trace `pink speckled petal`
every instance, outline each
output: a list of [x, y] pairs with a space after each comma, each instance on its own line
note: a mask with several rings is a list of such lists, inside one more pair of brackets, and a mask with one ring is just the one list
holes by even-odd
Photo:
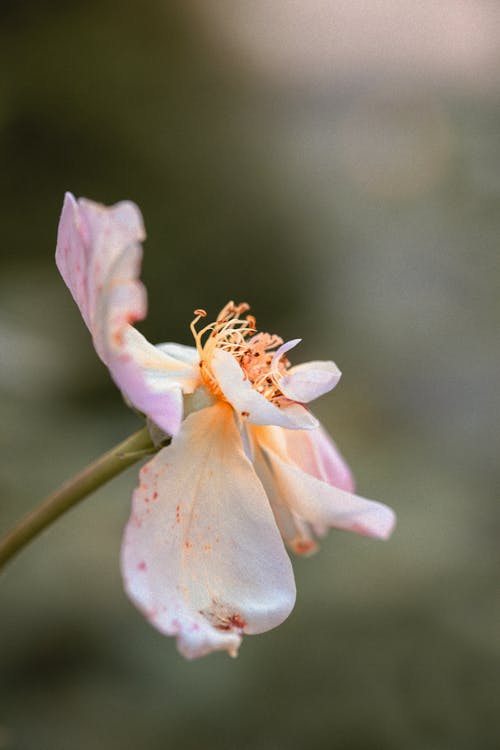
[[314, 361], [295, 366], [290, 369], [283, 375], [279, 378], [278, 383], [280, 389], [285, 396], [290, 399], [302, 403], [307, 403], [323, 395], [333, 389], [338, 382], [341, 376], [341, 372], [333, 362], [327, 361]]
[[276, 425], [290, 429], [312, 429], [318, 425], [318, 421], [300, 404], [290, 403], [279, 408], [253, 389], [249, 380], [245, 376], [237, 361], [231, 354], [220, 349], [216, 349], [211, 362], [212, 370], [225, 397], [238, 413], [245, 416], [249, 424], [266, 425]]
[[118, 344], [124, 327], [129, 323], [145, 318], [147, 308], [145, 288], [138, 279], [142, 254], [141, 242], [146, 239], [140, 210], [132, 202], [123, 202], [109, 208], [85, 199], [77, 200], [67, 192], [59, 225], [56, 253], [56, 263], [77, 304], [92, 334], [97, 351], [106, 363], [109, 349]]
[[142, 255], [141, 242], [145, 236], [140, 210], [131, 202], [123, 202], [109, 208], [84, 199], [77, 200], [70, 194], [66, 194], [59, 226], [56, 256], [57, 265], [76, 302], [91, 333], [96, 351], [109, 369], [117, 385], [132, 404], [146, 414], [166, 432], [173, 434], [178, 430], [182, 416], [182, 389], [189, 393], [194, 387], [194, 373], [181, 368], [176, 360], [154, 349], [130, 324], [145, 317], [147, 308], [145, 288], [138, 279]]
[[[279, 494], [288, 507], [301, 518], [316, 527], [334, 527], [352, 531], [367, 536], [383, 539], [388, 539], [395, 525], [395, 513], [388, 507], [378, 502], [365, 499], [328, 484], [307, 473], [293, 463], [286, 449], [286, 438], [281, 430], [271, 427], [258, 429], [257, 439], [267, 461]], [[308, 450], [304, 443], [304, 451]]]
[[287, 617], [294, 605], [295, 589], [292, 570], [264, 491], [243, 449], [234, 415], [228, 404], [220, 403], [189, 415], [170, 446], [161, 450], [141, 471], [140, 484], [134, 493], [132, 514], [127, 526], [122, 551], [122, 569], [128, 594], [155, 627], [165, 634], [177, 636], [178, 649], [190, 659], [218, 650], [236, 653], [244, 633], [259, 633], [275, 627]]

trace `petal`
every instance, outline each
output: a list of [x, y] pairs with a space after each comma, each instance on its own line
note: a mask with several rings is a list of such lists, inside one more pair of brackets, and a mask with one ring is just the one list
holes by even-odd
[[[190, 394], [202, 383], [197, 364], [188, 362], [172, 355], [175, 346], [181, 349], [181, 345], [170, 345], [168, 351], [160, 345], [155, 346], [148, 342], [138, 330], [129, 326], [124, 333], [124, 341], [127, 352], [141, 369], [148, 387], [155, 392], [163, 392], [171, 386], [180, 387], [183, 393]], [[184, 347], [188, 350], [192, 347]]]
[[285, 431], [284, 436], [288, 455], [292, 462], [307, 473], [334, 486], [349, 492], [355, 492], [355, 483], [351, 471], [335, 444], [320, 424], [316, 429], [308, 431]]
[[278, 381], [279, 388], [286, 397], [300, 403], [307, 403], [330, 391], [338, 382], [341, 376], [341, 372], [333, 362], [329, 361], [314, 361], [295, 366], [287, 371]]
[[194, 374], [180, 368], [177, 361], [155, 350], [129, 323], [145, 318], [147, 307], [145, 288], [138, 279], [142, 254], [141, 242], [145, 236], [140, 210], [131, 202], [123, 202], [108, 208], [84, 199], [77, 200], [68, 192], [65, 199], [58, 232], [56, 263], [77, 304], [92, 335], [96, 351], [110, 370], [113, 378], [128, 400], [169, 434], [176, 434], [182, 418], [182, 388], [190, 392], [194, 387]]
[[299, 338], [298, 339], [294, 339], [284, 343], [277, 349], [273, 356], [271, 366], [272, 371], [275, 376], [279, 376], [278, 364], [281, 357], [286, 353], [299, 344], [303, 340]]
[[[349, 468], [334, 443], [320, 424], [315, 430], [305, 431], [282, 431], [282, 452], [288, 455], [288, 459], [305, 472], [340, 489], [353, 493], [355, 489], [354, 479]], [[328, 526], [324, 524], [313, 524], [313, 530], [319, 536], [324, 536], [327, 532]]]
[[173, 435], [178, 432], [183, 415], [183, 401], [182, 394], [192, 394], [201, 382], [198, 368], [170, 357], [148, 342], [141, 333], [131, 326], [127, 326], [123, 334], [124, 353], [116, 358], [112, 358], [108, 365], [113, 377], [129, 401], [169, 435]]
[[183, 400], [184, 410], [184, 419], [193, 412], [202, 410], [213, 405], [218, 402], [218, 399], [202, 384], [191, 394], [185, 395]]
[[[285, 440], [280, 429], [267, 427], [258, 429], [257, 439], [271, 470], [277, 490], [289, 508], [301, 518], [315, 526], [335, 527], [386, 540], [392, 532], [395, 522], [395, 514], [390, 508], [380, 503], [362, 498], [326, 483], [307, 473], [292, 462], [284, 446]], [[308, 447], [304, 442], [304, 452]]]
[[290, 403], [279, 408], [255, 390], [244, 374], [236, 359], [230, 353], [217, 348], [210, 363], [213, 372], [225, 397], [238, 413], [245, 416], [249, 424], [268, 425], [276, 425], [290, 429], [311, 429], [319, 424], [317, 420], [300, 404]]
[[[123, 202], [109, 208], [83, 199], [77, 200], [67, 192], [59, 225], [56, 253], [56, 263], [78, 306], [93, 336], [99, 354], [104, 358], [113, 334], [118, 338], [124, 325], [133, 321], [144, 319], [147, 309], [145, 288], [138, 279], [142, 252], [140, 243], [146, 238], [139, 208], [130, 202]], [[112, 331], [103, 326], [103, 309], [108, 309], [112, 318]], [[115, 304], [110, 308], [108, 297], [112, 297]]]
[[186, 364], [192, 365], [194, 366], [198, 364], [199, 360], [199, 355], [196, 347], [176, 343], [168, 342], [167, 343], [157, 344], [156, 348], [170, 357]]
[[243, 633], [259, 633], [275, 627], [287, 617], [294, 605], [295, 589], [292, 570], [263, 488], [243, 451], [234, 415], [228, 404], [220, 403], [189, 415], [169, 447], [163, 449], [141, 471], [140, 484], [134, 494], [132, 515], [127, 526], [122, 551], [122, 567], [127, 593], [160, 632], [177, 636], [179, 650], [190, 659], [222, 648], [236, 654]]
[[281, 495], [272, 473], [257, 443], [254, 450], [254, 466], [258, 476], [262, 483], [271, 505], [279, 531], [286, 544], [297, 554], [304, 555], [309, 555], [317, 550], [317, 544], [314, 539], [313, 531], [308, 523], [304, 521], [286, 505], [286, 501]]

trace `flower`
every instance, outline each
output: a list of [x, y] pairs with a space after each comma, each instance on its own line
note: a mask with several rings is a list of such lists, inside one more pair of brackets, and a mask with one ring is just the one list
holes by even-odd
[[142, 468], [122, 546], [122, 570], [127, 594], [153, 625], [164, 634], [176, 635], [179, 651], [190, 659], [221, 649], [235, 655], [244, 634], [256, 634], [277, 626], [290, 614], [295, 602], [295, 582], [285, 544], [297, 554], [310, 554], [316, 547], [316, 541], [330, 526], [384, 539], [393, 531], [394, 513], [385, 505], [355, 496], [352, 475], [331, 439], [304, 405], [333, 388], [341, 375], [334, 362], [313, 362], [291, 367], [286, 355], [300, 340], [284, 343], [280, 337], [259, 332], [247, 304], [228, 303], [210, 325], [199, 324], [207, 313], [198, 309], [191, 325], [195, 346], [167, 343], [153, 346], [131, 324], [146, 317], [146, 293], [139, 277], [144, 231], [140, 210], [128, 201], [108, 208], [67, 193], [59, 226], [56, 261], [91, 333], [95, 347], [127, 401], [149, 418], [151, 423], [172, 437], [171, 445], [164, 447]]

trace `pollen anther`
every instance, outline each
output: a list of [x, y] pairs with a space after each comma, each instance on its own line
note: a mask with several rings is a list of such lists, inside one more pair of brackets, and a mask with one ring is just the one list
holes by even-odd
[[216, 349], [220, 349], [229, 353], [238, 361], [245, 378], [249, 380], [253, 388], [267, 399], [277, 404], [285, 399], [279, 388], [279, 379], [289, 366], [289, 362], [284, 356], [272, 367], [274, 350], [284, 343], [279, 336], [257, 331], [255, 317], [251, 315], [241, 318], [251, 307], [245, 302], [236, 304], [231, 300], [220, 312], [215, 321], [203, 327], [199, 332], [195, 328], [201, 317], [206, 317], [206, 310], [198, 309], [194, 311], [195, 317], [190, 326], [200, 359], [199, 365], [201, 374], [206, 385], [213, 394], [220, 398], [223, 395], [209, 364]]

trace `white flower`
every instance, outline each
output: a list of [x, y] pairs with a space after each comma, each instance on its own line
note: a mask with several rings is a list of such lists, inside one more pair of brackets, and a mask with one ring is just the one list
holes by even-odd
[[176, 636], [180, 651], [190, 659], [220, 649], [235, 655], [244, 634], [260, 633], [281, 624], [296, 602], [293, 572], [283, 541], [296, 553], [307, 554], [316, 548], [316, 539], [331, 526], [385, 539], [393, 530], [394, 514], [387, 506], [356, 496], [350, 471], [335, 446], [305, 404], [334, 388], [341, 375], [334, 362], [313, 362], [291, 367], [285, 354], [301, 340], [284, 343], [280, 337], [258, 332], [247, 304], [228, 303], [214, 322], [197, 330], [206, 311], [197, 310], [191, 326], [195, 347], [169, 343], [152, 346], [131, 324], [146, 316], [146, 294], [139, 277], [144, 231], [140, 211], [130, 202], [108, 208], [67, 194], [60, 222], [56, 258], [59, 270], [72, 293], [93, 338], [95, 347], [126, 399], [173, 439], [170, 445], [161, 449], [142, 469], [122, 547], [122, 568], [127, 594], [159, 631]]

